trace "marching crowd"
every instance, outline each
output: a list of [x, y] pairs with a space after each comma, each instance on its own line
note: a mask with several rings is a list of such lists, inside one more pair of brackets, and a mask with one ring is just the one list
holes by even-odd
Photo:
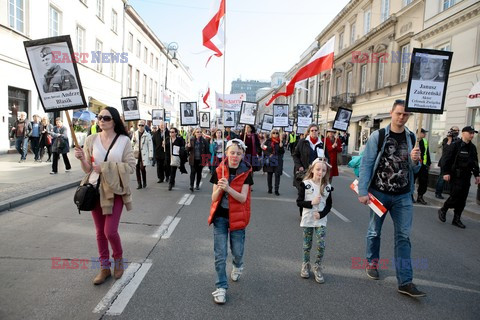
[[[199, 190], [203, 168], [208, 166], [213, 186], [208, 224], [213, 224], [214, 262], [217, 277], [213, 300], [219, 304], [225, 303], [228, 286], [226, 267], [229, 242], [233, 258], [233, 267], [230, 277], [232, 281], [238, 281], [243, 273], [245, 230], [250, 220], [251, 195], [253, 182], [265, 174], [268, 192], [280, 197], [280, 184], [285, 153], [289, 150], [294, 162], [294, 185], [298, 192], [297, 200], [303, 233], [303, 259], [300, 270], [301, 278], [309, 278], [312, 272], [317, 283], [323, 283], [322, 263], [326, 245], [327, 216], [332, 207], [332, 178], [338, 176], [337, 155], [344, 153], [349, 135], [336, 136], [334, 130], [328, 130], [325, 136], [320, 134], [318, 125], [312, 123], [304, 134], [285, 133], [275, 127], [268, 133], [257, 133], [255, 127], [246, 125], [240, 133], [229, 128], [206, 130], [197, 127], [187, 131], [162, 123], [150, 128], [144, 120], [138, 121], [136, 129], [127, 130], [116, 108], [107, 107], [99, 113], [96, 124], [92, 124], [83, 148], [75, 148], [75, 155], [86, 175], [81, 184], [90, 183], [98, 187], [98, 202], [92, 213], [96, 229], [98, 251], [102, 269], [94, 280], [94, 284], [102, 284], [111, 274], [109, 243], [113, 252], [114, 264], [113, 276], [117, 279], [123, 275], [123, 252], [118, 227], [124, 205], [128, 211], [132, 206], [131, 190], [128, 185], [129, 174], [136, 173], [138, 190], [147, 188], [147, 166], [156, 166], [157, 183], [168, 183], [168, 191], [174, 187], [177, 170], [182, 174], [187, 174], [186, 162], [190, 169], [189, 191]], [[394, 225], [395, 259], [411, 261], [411, 235], [415, 180], [419, 182], [416, 202], [423, 204], [430, 162], [426, 132], [422, 129], [418, 147], [416, 136], [405, 125], [409, 118], [402, 100], [395, 100], [391, 110], [391, 123], [386, 128], [372, 132], [356, 168], [359, 172], [358, 201], [369, 205], [372, 195], [379, 199], [390, 214]], [[443, 181], [448, 181], [452, 187], [450, 196], [438, 212], [438, 218], [445, 223], [448, 208], [454, 208], [453, 226], [465, 228], [460, 219], [469, 190], [471, 174], [475, 175], [475, 183], [480, 183], [477, 152], [472, 140], [476, 129], [466, 126], [459, 137], [459, 128], [453, 126], [443, 144], [443, 154], [440, 162], [441, 174], [437, 184], [436, 196], [442, 199]], [[48, 161], [52, 161], [52, 174], [56, 174], [61, 153], [67, 172], [71, 168], [68, 156], [69, 146], [66, 129], [58, 117], [54, 128], [47, 119], [36, 116], [30, 123], [23, 112], [13, 127], [11, 136], [21, 157], [20, 162], [26, 161], [28, 139], [37, 162], [42, 160], [44, 149], [49, 153]], [[380, 236], [386, 213], [381, 218], [371, 210], [367, 234], [366, 257], [368, 261], [365, 270], [367, 277], [379, 280]], [[413, 283], [412, 265], [395, 265], [399, 292], [414, 297], [426, 296]], [[313, 267], [310, 263], [310, 253], [314, 237], [317, 245]]]

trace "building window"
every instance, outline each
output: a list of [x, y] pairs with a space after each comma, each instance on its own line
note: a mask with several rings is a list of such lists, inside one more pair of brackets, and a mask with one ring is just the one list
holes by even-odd
[[445, 10], [453, 6], [454, 5], [459, 1], [457, 0], [443, 0], [443, 10]]
[[390, 0], [382, 0], [381, 3], [381, 22], [382, 22], [386, 21], [389, 17], [390, 4]]
[[407, 6], [408, 5], [413, 1], [411, 0], [403, 0], [403, 7]]
[[117, 24], [118, 16], [116, 11], [114, 10], [112, 10], [112, 14], [111, 29], [113, 32], [117, 33]]
[[442, 44], [438, 46], [437, 47], [438, 50], [447, 51], [451, 51], [451, 47], [450, 43], [445, 43], [443, 44]]
[[367, 65], [365, 64], [361, 66], [361, 71], [360, 88], [360, 94], [362, 94], [366, 92], [366, 83]]
[[97, 39], [96, 42], [95, 50], [96, 52], [100, 52], [99, 56], [98, 54], [98, 60], [100, 61], [97, 61], [96, 68], [97, 71], [102, 72], [103, 68], [103, 65], [101, 60], [101, 56], [103, 49], [103, 43]]
[[87, 0], [81, 0], [79, 1], [86, 5], [87, 4]]
[[148, 48], [146, 47], [144, 47], [144, 63], [148, 63]]
[[[8, 86], [8, 132], [10, 132], [16, 121], [18, 116], [18, 112], [28, 112], [29, 106], [29, 91], [13, 87]], [[10, 147], [14, 147], [15, 143], [14, 141], [10, 141]]]
[[352, 75], [353, 75], [352, 71], [349, 71], [347, 74], [347, 83], [346, 90], [347, 94], [350, 93], [352, 93], [351, 89], [352, 83]]
[[139, 57], [140, 57], [141, 53], [141, 42], [142, 41], [138, 40], [137, 41], [136, 56]]
[[81, 25], [77, 25], [76, 28], [76, 46], [77, 52], [84, 52], [85, 44], [85, 29], [80, 26]]
[[341, 93], [341, 86], [342, 82], [341, 84], [342, 79], [340, 75], [339, 77], [336, 78], [336, 95], [340, 95]]
[[339, 43], [338, 48], [340, 52], [343, 48], [344, 34], [344, 33], [345, 32], [341, 32], [339, 35]]
[[157, 102], [158, 98], [158, 84], [156, 80], [154, 83], [154, 104], [155, 106], [159, 104], [157, 104], [158, 100]]
[[150, 67], [153, 68], [153, 63], [154, 57], [153, 53], [150, 53]]
[[408, 72], [408, 68], [410, 64], [410, 45], [408, 44], [401, 48], [401, 59], [400, 72], [400, 76], [399, 83], [403, 82], [407, 80]]
[[133, 73], [132, 75], [133, 70], [132, 65], [128, 65], [127, 80], [127, 92], [128, 96], [131, 96], [132, 94], [132, 79]]
[[116, 74], [117, 64], [115, 59], [116, 52], [112, 50], [111, 51], [112, 60], [111, 63], [111, 72], [110, 74], [111, 78], [115, 80], [116, 78]]
[[19, 32], [24, 33], [25, 31], [24, 23], [25, 19], [25, 2], [22, 0], [9, 0], [9, 26]]
[[55, 7], [50, 6], [49, 15], [49, 35], [50, 37], [55, 36], [59, 36], [60, 32], [60, 15], [59, 11], [54, 8]]
[[355, 41], [356, 26], [355, 22], [351, 24], [350, 31], [350, 45], [352, 45]]
[[144, 74], [143, 78], [142, 87], [142, 94], [143, 98], [142, 100], [145, 104], [147, 100], [147, 98], [146, 100], [147, 84], [147, 75]]
[[153, 80], [154, 79], [150, 78], [149, 89], [149, 104], [152, 105], [153, 99], [152, 88], [153, 90]]
[[135, 89], [136, 95], [138, 98], [139, 94], [139, 81], [140, 71], [138, 70], [136, 70], [135, 83]]
[[104, 0], [97, 0], [97, 6], [96, 11], [97, 17], [103, 21], [104, 19]]
[[330, 80], [327, 80], [326, 83], [326, 97], [325, 102], [328, 103], [329, 99], [329, 94], [330, 84]]
[[377, 89], [379, 89], [383, 88], [384, 84], [384, 68], [385, 64], [384, 60], [384, 56], [383, 56], [379, 59], [377, 69]]
[[364, 35], [368, 34], [369, 30], [370, 32], [371, 20], [371, 9], [367, 9], [364, 13]]
[[129, 32], [128, 39], [128, 47], [127, 49], [131, 52], [133, 52], [133, 34]]
[[158, 71], [159, 63], [159, 58], [157, 57], [155, 61], [155, 70]]

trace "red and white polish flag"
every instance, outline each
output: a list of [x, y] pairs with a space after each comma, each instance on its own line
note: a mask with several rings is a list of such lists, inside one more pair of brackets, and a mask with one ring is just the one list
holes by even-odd
[[206, 93], [204, 94], [203, 99], [204, 104], [208, 107], [204, 108], [206, 109], [210, 108], [209, 104], [207, 102], [210, 95], [210, 89], [208, 86], [208, 89]]
[[309, 78], [317, 75], [322, 72], [333, 68], [334, 57], [334, 53], [335, 37], [332, 37], [321, 47], [309, 61], [306, 65], [299, 69], [297, 73], [295, 74], [286, 87], [286, 91], [275, 94], [266, 104], [266, 106], [270, 105], [275, 99], [281, 96], [290, 96], [294, 92], [296, 83]]
[[[379, 217], [382, 217], [387, 211], [387, 210], [379, 200], [375, 196], [370, 193], [368, 193], [369, 198], [370, 202], [368, 205]], [[350, 187], [358, 196], [358, 180], [354, 180], [350, 186]]]
[[204, 28], [202, 32], [203, 38], [203, 45], [214, 52], [207, 60], [206, 66], [210, 60], [214, 56], [220, 57], [224, 54], [221, 50], [224, 48], [224, 26], [225, 12], [226, 0], [214, 0], [213, 6], [214, 10], [213, 16]]

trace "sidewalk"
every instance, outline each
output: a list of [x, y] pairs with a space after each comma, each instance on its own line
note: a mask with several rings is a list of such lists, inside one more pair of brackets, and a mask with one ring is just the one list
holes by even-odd
[[[469, 194], [465, 208], [462, 214], [462, 217], [468, 217], [475, 220], [480, 221], [480, 206], [476, 203], [476, 199], [477, 185], [472, 183], [471, 188], [470, 186]], [[445, 199], [443, 200], [435, 198], [435, 191], [429, 188], [425, 194], [424, 198], [428, 206], [435, 206], [440, 208], [449, 196], [448, 194], [443, 194]], [[349, 176], [352, 178], [352, 182], [356, 178], [352, 170], [346, 166], [338, 166], [340, 173], [345, 176]], [[453, 217], [453, 209], [449, 209], [447, 216], [447, 222], [449, 217]], [[415, 205], [421, 206], [419, 203]], [[417, 191], [417, 185], [415, 189]], [[416, 199], [416, 193], [415, 196]]]
[[[26, 161], [22, 163], [18, 163], [20, 156], [18, 153], [14, 154], [0, 154], [0, 212], [7, 210], [66, 189], [78, 186], [84, 174], [80, 167], [80, 164], [74, 156], [72, 151], [68, 156], [72, 166], [72, 170], [66, 174], [63, 160], [60, 156], [58, 167], [58, 174], [54, 175], [50, 175], [52, 162], [45, 162], [39, 163], [33, 161], [34, 155], [29, 153]], [[74, 206], [73, 199], [73, 191], [72, 194], [72, 206]], [[48, 157], [45, 155], [44, 160]]]

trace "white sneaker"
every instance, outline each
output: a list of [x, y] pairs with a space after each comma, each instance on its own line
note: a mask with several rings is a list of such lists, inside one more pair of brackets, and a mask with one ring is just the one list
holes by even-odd
[[212, 293], [214, 300], [215, 303], [220, 304], [225, 304], [226, 300], [226, 289], [222, 288], [217, 288], [217, 290]]
[[237, 282], [242, 274], [243, 270], [243, 267], [239, 268], [236, 268], [234, 265], [231, 274], [231, 279], [235, 282]]
[[71, 169], [66, 169], [65, 172], [67, 172], [67, 173], [71, 171]]
[[55, 172], [51, 171], [50, 174], [55, 175], [53, 174], [57, 174], [57, 172]]
[[325, 282], [323, 275], [321, 271], [321, 266], [316, 264], [315, 264], [313, 273], [314, 273], [315, 278], [316, 282], [320, 283], [321, 284]]
[[301, 272], [300, 274], [302, 278], [308, 279], [310, 276], [310, 263], [308, 262], [303, 262], [302, 265]]

